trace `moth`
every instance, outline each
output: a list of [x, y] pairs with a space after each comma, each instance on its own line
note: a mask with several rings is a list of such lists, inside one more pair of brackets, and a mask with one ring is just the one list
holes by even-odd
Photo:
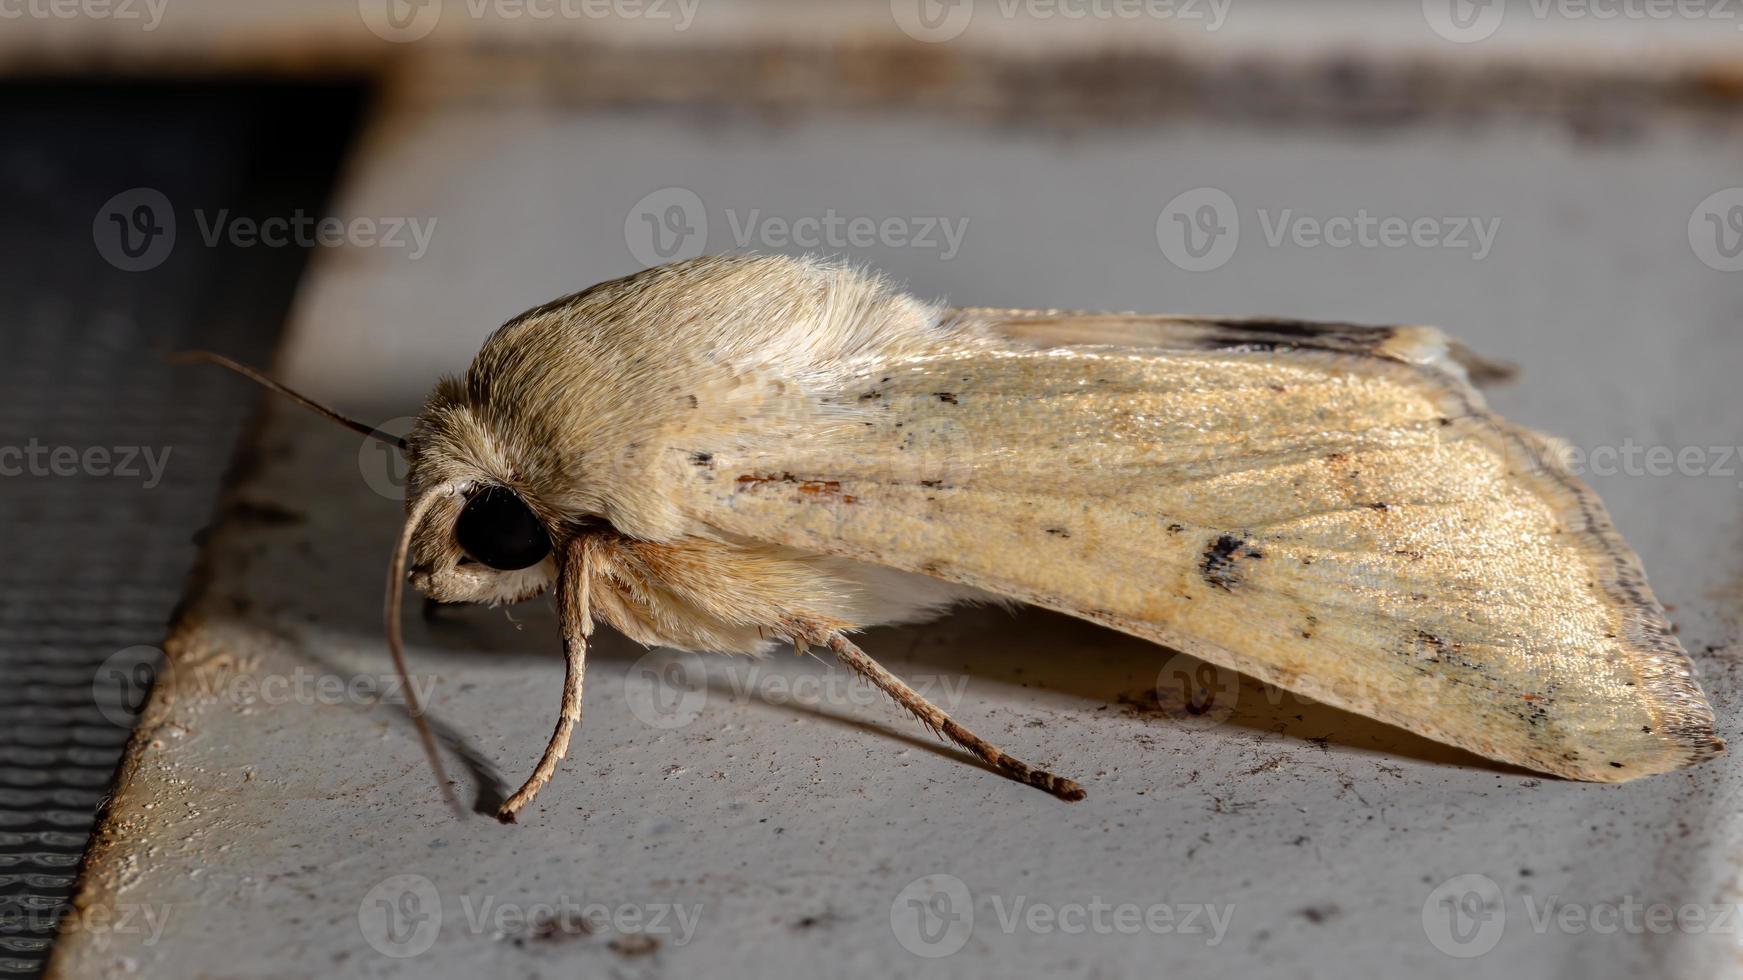
[[[920, 622], [969, 600], [1030, 603], [1089, 620], [1492, 759], [1573, 779], [1615, 782], [1686, 767], [1721, 753], [1711, 710], [1643, 572], [1596, 496], [1564, 466], [1550, 439], [1497, 417], [1474, 386], [1496, 370], [1434, 328], [946, 307], [911, 298], [878, 275], [824, 260], [743, 255], [696, 258], [605, 283], [514, 317], [487, 340], [465, 374], [438, 382], [405, 440], [370, 429], [213, 355], [339, 421], [402, 447], [408, 460], [406, 519], [388, 574], [387, 633], [394, 664], [405, 672], [399, 614], [405, 580], [438, 602], [509, 603], [555, 592], [566, 664], [557, 724], [532, 774], [496, 814], [511, 822], [553, 775], [580, 720], [586, 648], [596, 620], [643, 644], [734, 654], [823, 647], [930, 728], [1004, 774], [1069, 801], [1085, 797], [1079, 783], [1018, 760], [955, 721], [865, 654], [849, 636], [874, 625]], [[410, 707], [445, 794], [454, 800], [420, 707]]]

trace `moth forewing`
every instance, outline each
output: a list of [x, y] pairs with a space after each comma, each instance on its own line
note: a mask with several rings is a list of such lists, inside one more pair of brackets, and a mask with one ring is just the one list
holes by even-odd
[[[734, 534], [906, 569], [1070, 613], [1166, 644], [1309, 696], [1502, 761], [1584, 780], [1622, 780], [1688, 765], [1719, 752], [1710, 710], [1635, 560], [1595, 497], [1535, 437], [1490, 414], [1467, 382], [1455, 348], [1426, 327], [1394, 330], [1227, 321], [1183, 331], [1171, 317], [1156, 344], [1140, 318], [1037, 315], [1050, 322], [1046, 336], [1011, 334], [1008, 311], [983, 319], [967, 311], [954, 318], [954, 330], [1002, 339], [995, 348], [886, 359], [816, 396], [833, 414], [853, 405], [859, 424], [833, 428], [834, 437], [715, 459], [714, 473], [683, 488], [691, 515]], [[940, 479], [913, 439], [943, 420], [959, 433], [953, 479]]]

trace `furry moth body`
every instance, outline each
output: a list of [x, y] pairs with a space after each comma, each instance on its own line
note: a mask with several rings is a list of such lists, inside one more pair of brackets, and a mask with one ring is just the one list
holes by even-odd
[[[1030, 602], [1112, 627], [1496, 760], [1576, 779], [1619, 781], [1687, 766], [1722, 752], [1709, 707], [1641, 569], [1594, 494], [1562, 466], [1545, 438], [1494, 416], [1470, 381], [1487, 367], [1433, 329], [937, 307], [903, 295], [879, 278], [832, 263], [777, 257], [708, 257], [656, 268], [534, 309], [498, 329], [463, 376], [438, 383], [409, 437], [408, 521], [390, 591], [396, 599], [406, 552], [412, 583], [440, 602], [508, 602], [557, 589], [569, 666], [559, 726], [535, 776], [498, 813], [509, 819], [555, 771], [579, 716], [582, 659], [594, 616], [642, 644], [755, 655], [781, 644], [826, 647], [930, 726], [1004, 772], [1070, 800], [1084, 795], [1074, 782], [1027, 766], [973, 735], [857, 650], [846, 634], [872, 625], [921, 621], [962, 600]], [[481, 509], [503, 515], [517, 503], [525, 513], [499, 519], [536, 542], [508, 560], [468, 552], [497, 549]]]

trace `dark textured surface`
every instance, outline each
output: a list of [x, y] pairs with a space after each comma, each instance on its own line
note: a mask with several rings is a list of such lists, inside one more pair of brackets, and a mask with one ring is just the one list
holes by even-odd
[[[0, 274], [0, 468], [0, 535], [7, 558], [0, 567], [0, 882], [0, 976], [38, 973], [73, 884], [78, 862], [149, 680], [151, 653], [130, 648], [158, 644], [196, 556], [195, 531], [210, 520], [225, 466], [258, 395], [244, 383], [212, 368], [167, 366], [158, 354], [181, 347], [208, 346], [258, 364], [269, 357], [305, 257], [301, 248], [207, 246], [194, 212], [287, 217], [300, 208], [317, 215], [359, 105], [356, 90], [114, 85], [10, 85], [0, 95]], [[114, 195], [141, 186], [163, 193], [179, 229], [166, 260], [148, 271], [125, 272], [106, 261], [98, 246], [99, 212]], [[100, 446], [118, 471], [130, 447], [148, 447], [161, 468], [157, 479], [140, 452], [132, 476], [82, 465], [90, 448]], [[53, 447], [76, 449], [81, 463], [69, 467], [63, 450], [57, 475]]]

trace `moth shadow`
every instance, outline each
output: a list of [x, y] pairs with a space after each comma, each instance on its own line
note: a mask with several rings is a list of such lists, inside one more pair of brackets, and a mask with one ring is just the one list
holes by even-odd
[[[874, 629], [858, 640], [867, 653], [902, 678], [996, 683], [1063, 694], [1113, 710], [1157, 733], [1179, 730], [1276, 747], [1290, 743], [1382, 759], [1391, 758], [1525, 776], [1539, 775], [1433, 741], [1379, 721], [1313, 701], [1156, 644], [1034, 606], [1011, 610], [991, 606], [962, 608], [942, 619], [920, 625]], [[548, 596], [493, 610], [470, 606], [431, 606], [409, 599], [404, 609], [408, 647], [436, 660], [425, 668], [440, 670], [443, 660], [481, 657], [561, 670], [561, 648], [554, 609]], [[888, 720], [872, 720], [820, 706], [770, 702], [771, 706], [991, 770], [964, 750], [936, 739], [891, 703]], [[431, 715], [447, 756], [459, 760], [475, 790], [474, 810], [492, 813], [508, 791], [502, 777], [465, 739]], [[589, 662], [608, 673], [627, 668], [647, 651], [601, 624], [589, 651]], [[1025, 708], [1020, 691], [999, 697], [1018, 716]], [[1189, 752], [1199, 740], [1170, 738], [1170, 745]], [[376, 617], [360, 606], [356, 611], [359, 628]], [[1233, 756], [1205, 753], [1205, 765]], [[822, 653], [831, 670], [846, 671]], [[775, 660], [776, 671], [794, 670]], [[998, 744], [997, 731], [982, 732]]]
[[[510, 789], [500, 770], [480, 753], [461, 730], [441, 719], [432, 707], [423, 704], [425, 718], [442, 752], [444, 760], [457, 760], [467, 780], [453, 780], [456, 789], [463, 791], [469, 784], [473, 789], [472, 812], [493, 817], [501, 803], [506, 800]], [[345, 662], [319, 653], [317, 645], [291, 642], [288, 647], [324, 676], [352, 676], [358, 669], [357, 663]], [[396, 721], [409, 733], [414, 729], [415, 721], [410, 706], [401, 695], [385, 700], [395, 713]], [[295, 639], [287, 633], [279, 631], [283, 639]]]
[[[860, 645], [899, 676], [959, 675], [1063, 694], [1099, 704], [1156, 728], [1184, 728], [1276, 747], [1280, 741], [1338, 751], [1535, 777], [1541, 775], [1425, 738], [1389, 724], [1306, 698], [1153, 643], [1054, 612], [1028, 606], [1014, 611], [984, 607], [964, 609], [935, 623], [870, 631]], [[1021, 712], [1021, 695], [1003, 698]], [[1232, 758], [1206, 753], [1206, 761]]]

